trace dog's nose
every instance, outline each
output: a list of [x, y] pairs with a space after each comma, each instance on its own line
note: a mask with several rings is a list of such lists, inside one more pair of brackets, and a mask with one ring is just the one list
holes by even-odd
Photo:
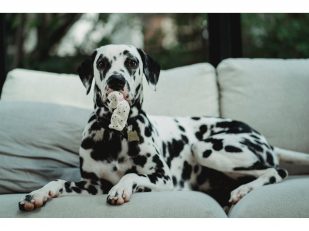
[[124, 90], [123, 89], [125, 85], [125, 78], [121, 75], [113, 75], [109, 77], [107, 81], [107, 84], [109, 88], [116, 91], [120, 90]]

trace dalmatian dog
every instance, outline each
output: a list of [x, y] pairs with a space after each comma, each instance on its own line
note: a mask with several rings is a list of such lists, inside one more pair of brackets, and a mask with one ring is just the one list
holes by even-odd
[[[141, 192], [179, 190], [195, 190], [205, 192], [214, 198], [223, 206], [234, 204], [251, 191], [259, 187], [280, 182], [288, 176], [287, 171], [278, 166], [280, 156], [274, 147], [269, 144], [263, 135], [243, 122], [223, 118], [203, 117], [183, 117], [175, 118], [160, 116], [150, 117], [142, 110], [143, 98], [143, 77], [152, 87], [157, 84], [161, 68], [157, 62], [142, 50], [129, 45], [107, 45], [96, 49], [93, 54], [82, 63], [78, 69], [79, 75], [88, 95], [92, 86], [94, 90], [94, 109], [84, 130], [79, 152], [80, 156], [80, 169], [82, 180], [78, 182], [67, 181], [59, 179], [51, 182], [43, 187], [28, 194], [19, 202], [19, 209], [25, 211], [31, 211], [44, 205], [49, 199], [60, 196], [78, 194], [107, 194], [107, 203], [114, 205], [120, 205], [128, 202], [134, 193]], [[118, 101], [125, 102], [122, 107], [125, 116], [112, 118]], [[115, 126], [111, 126], [111, 120], [115, 121]], [[122, 117], [125, 121], [119, 122]]]

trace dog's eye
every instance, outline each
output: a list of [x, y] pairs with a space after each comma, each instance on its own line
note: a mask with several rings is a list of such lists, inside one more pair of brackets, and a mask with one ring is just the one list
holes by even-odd
[[128, 68], [132, 69], [136, 69], [138, 65], [138, 64], [135, 60], [131, 59], [127, 59], [125, 62], [125, 64]]
[[106, 60], [102, 59], [104, 60], [100, 60], [97, 64], [97, 68], [100, 69], [105, 69], [106, 68], [108, 64]]

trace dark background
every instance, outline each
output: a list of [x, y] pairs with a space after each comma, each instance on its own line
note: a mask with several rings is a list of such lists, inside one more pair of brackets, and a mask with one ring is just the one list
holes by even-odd
[[[201, 62], [209, 62], [216, 66], [223, 58], [232, 57], [267, 58], [309, 58], [309, 14], [187, 14], [91, 14], [53, 14], [47, 13], [45, 14], [0, 14], [0, 50], [1, 60], [0, 64], [1, 86], [8, 71], [14, 68], [22, 68], [62, 73], [75, 73], [78, 65], [84, 57], [97, 47], [111, 43], [131, 43], [127, 36], [128, 31], [137, 31], [139, 44], [132, 44], [143, 48], [157, 60], [164, 69]], [[83, 41], [76, 44], [67, 37], [77, 23], [84, 20], [91, 24], [90, 29], [86, 32], [82, 31], [76, 35], [83, 37]], [[71, 52], [58, 52], [65, 42], [71, 45]], [[109, 32], [102, 35], [97, 35], [92, 38], [94, 34], [106, 29]], [[118, 17], [118, 21], [114, 19]]]

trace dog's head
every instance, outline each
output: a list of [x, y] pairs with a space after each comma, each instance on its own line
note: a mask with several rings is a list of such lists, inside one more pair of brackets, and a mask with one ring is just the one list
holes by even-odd
[[160, 72], [160, 65], [142, 50], [130, 45], [107, 45], [96, 49], [91, 56], [84, 61], [78, 68], [78, 73], [82, 82], [86, 88], [88, 94], [91, 89], [93, 78], [95, 82], [94, 91], [94, 101], [96, 107], [102, 107], [103, 105], [107, 105], [107, 97], [110, 92], [115, 91], [120, 91], [131, 106], [136, 102], [142, 102], [142, 92], [143, 88], [142, 84], [143, 76], [147, 79], [148, 83], [153, 86], [157, 84]]

